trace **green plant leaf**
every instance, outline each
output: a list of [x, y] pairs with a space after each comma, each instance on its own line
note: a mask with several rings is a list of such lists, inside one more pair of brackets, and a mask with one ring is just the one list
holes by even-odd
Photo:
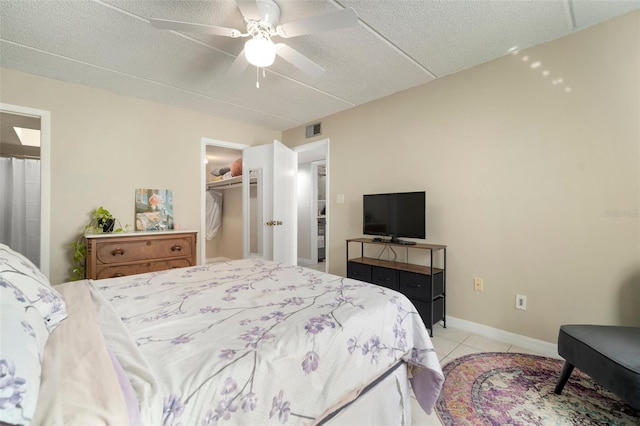
[[[71, 274], [70, 280], [74, 281], [84, 279], [86, 275], [86, 265], [87, 249], [85, 237], [86, 234], [100, 234], [104, 233], [102, 222], [112, 218], [118, 226], [116, 230], [111, 232], [123, 232], [123, 228], [119, 221], [106, 209], [102, 205], [91, 211], [91, 219], [82, 229], [82, 233], [75, 242], [69, 243], [73, 251], [72, 255], [74, 264]], [[126, 225], [125, 229], [128, 229], [130, 225]]]

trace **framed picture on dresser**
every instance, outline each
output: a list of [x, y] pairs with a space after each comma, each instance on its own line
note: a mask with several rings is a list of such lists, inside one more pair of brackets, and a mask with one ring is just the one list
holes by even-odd
[[167, 189], [136, 189], [135, 194], [135, 222], [137, 231], [148, 231], [173, 229], [173, 202], [172, 191]]

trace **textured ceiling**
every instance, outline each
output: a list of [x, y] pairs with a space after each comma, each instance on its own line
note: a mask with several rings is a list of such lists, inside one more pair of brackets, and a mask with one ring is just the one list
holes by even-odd
[[471, 67], [507, 55], [510, 48], [522, 49], [555, 39], [611, 18], [640, 8], [640, 0], [538, 0], [480, 0], [436, 1], [320, 0], [296, 1], [276, 0], [281, 10], [281, 23], [353, 7], [360, 20], [356, 27], [286, 39], [286, 43], [327, 70], [318, 78], [309, 77], [282, 59], [276, 59], [256, 89], [256, 69], [251, 67], [237, 77], [226, 73], [246, 40], [160, 30], [150, 27], [149, 18], [159, 18], [244, 29], [242, 17], [234, 1], [144, 0], [98, 0], [54, 1], [0, 0], [0, 66], [178, 106], [282, 131]]

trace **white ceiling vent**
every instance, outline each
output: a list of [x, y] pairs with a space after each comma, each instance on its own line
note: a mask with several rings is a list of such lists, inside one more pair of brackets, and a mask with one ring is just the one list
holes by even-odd
[[308, 138], [321, 134], [321, 123], [315, 123], [317, 124], [308, 125], [306, 128], [306, 138]]

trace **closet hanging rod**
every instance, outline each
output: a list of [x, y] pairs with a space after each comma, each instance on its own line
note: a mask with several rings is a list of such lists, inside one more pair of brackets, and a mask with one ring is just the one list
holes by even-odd
[[31, 159], [40, 160], [41, 157], [39, 156], [28, 155], [22, 154], [1, 153], [0, 153], [0, 157], [11, 158], [27, 159]]
[[[214, 190], [221, 191], [226, 189], [230, 189], [242, 187], [242, 183], [233, 183], [235, 184], [231, 184], [223, 186], [207, 185], [207, 190]], [[251, 182], [249, 186], [254, 186], [258, 184], [255, 182]]]
[[[220, 190], [241, 187], [242, 183], [241, 179], [234, 178], [226, 180], [220, 180], [212, 182], [207, 182], [207, 190], [216, 189]], [[257, 178], [251, 176], [250, 181], [250, 185], [255, 185], [257, 182]]]
[[231, 184], [224, 186], [211, 186], [207, 188], [210, 190], [212, 189], [220, 191], [227, 189], [231, 189], [235, 188], [242, 187], [242, 184], [240, 183], [234, 183], [236, 184]]

